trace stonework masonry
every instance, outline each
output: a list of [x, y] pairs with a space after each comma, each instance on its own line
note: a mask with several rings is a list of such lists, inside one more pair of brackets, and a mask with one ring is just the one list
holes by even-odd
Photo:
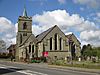
[[[19, 16], [18, 21], [18, 30], [16, 38], [16, 61], [23, 61], [27, 59], [30, 59], [36, 57], [44, 57], [52, 59], [56, 58], [58, 59], [62, 59], [60, 58], [64, 59], [66, 57], [72, 57], [71, 52], [72, 47], [70, 43], [69, 45], [69, 38], [71, 38], [71, 42], [72, 40], [75, 45], [76, 52], [75, 50], [76, 56], [78, 56], [79, 58], [80, 54], [80, 50], [81, 50], [80, 46], [81, 44], [75, 36], [74, 34], [70, 35], [65, 35], [57, 25], [54, 25], [56, 26], [50, 28], [47, 30], [36, 36], [35, 37], [33, 33], [32, 35], [32, 17], [28, 17], [27, 14], [26, 9], [24, 9], [23, 16]], [[49, 54], [46, 56], [42, 53], [46, 52]]]

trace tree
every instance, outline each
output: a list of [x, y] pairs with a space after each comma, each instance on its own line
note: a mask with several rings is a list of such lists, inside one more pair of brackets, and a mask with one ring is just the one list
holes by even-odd
[[92, 56], [100, 58], [100, 47], [93, 47], [89, 44], [87, 45], [83, 45], [81, 52], [82, 57], [86, 58], [84, 57], [90, 57], [91, 59], [91, 55]]
[[0, 52], [2, 50], [6, 50], [6, 45], [5, 41], [1, 40], [0, 41]]
[[98, 56], [99, 59], [100, 57], [100, 47], [94, 47], [93, 50], [93, 54], [94, 56]]
[[100, 60], [100, 49], [98, 50], [97, 51], [97, 55]]
[[92, 46], [89, 44], [88, 43], [87, 48], [88, 50], [92, 50]]
[[90, 59], [93, 54], [92, 50], [92, 46], [89, 44], [87, 45], [83, 45], [81, 53], [82, 57], [86, 59], [88, 57], [90, 57]]
[[87, 47], [86, 45], [83, 45], [81, 52], [82, 57], [83, 55], [83, 54]]

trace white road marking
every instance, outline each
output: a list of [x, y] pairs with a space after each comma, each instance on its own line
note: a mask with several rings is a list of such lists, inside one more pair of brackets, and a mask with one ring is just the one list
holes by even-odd
[[5, 67], [0, 67], [1, 68], [7, 68]]
[[28, 75], [37, 75], [35, 74], [30, 73], [23, 71], [18, 71], [16, 72], [22, 73]]
[[0, 64], [0, 66], [2, 66], [6, 68], [17, 68], [19, 67], [9, 66], [8, 66]]
[[12, 68], [17, 68], [19, 67], [9, 66], [8, 66], [0, 64], [0, 68], [2, 68], [6, 69], [20, 73], [28, 75], [49, 75], [47, 74], [35, 71], [27, 70], [23, 70], [17, 71], [14, 69]]
[[49, 75], [47, 74], [35, 71], [25, 70], [21, 71], [16, 71], [18, 72], [29, 75]]

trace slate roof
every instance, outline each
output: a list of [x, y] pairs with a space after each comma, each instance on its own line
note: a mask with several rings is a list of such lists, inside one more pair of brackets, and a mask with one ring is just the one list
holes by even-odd
[[73, 33], [71, 34], [66, 35], [66, 36], [69, 40], [72, 36], [72, 34], [81, 45], [81, 43], [80, 42], [74, 34]]
[[32, 35], [29, 35], [25, 41], [20, 45], [20, 47], [28, 41], [28, 38], [29, 40], [32, 36], [33, 37], [33, 41], [32, 41], [33, 43], [36, 39], [37, 40], [34, 35], [35, 34], [30, 34]]
[[6, 49], [8, 50], [12, 48], [15, 48], [16, 46], [16, 44], [12, 44]]
[[68, 39], [71, 38], [71, 37], [73, 34], [74, 33], [70, 34], [66, 35], [66, 36]]
[[25, 7], [24, 6], [23, 16], [27, 17], [27, 12]]
[[47, 35], [49, 33], [58, 25], [54, 25], [56, 26], [50, 28], [42, 33], [36, 36], [36, 37], [38, 41], [39, 42], [43, 40]]

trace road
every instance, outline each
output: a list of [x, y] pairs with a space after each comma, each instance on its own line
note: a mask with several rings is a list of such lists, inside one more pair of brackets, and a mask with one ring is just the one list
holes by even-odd
[[38, 64], [31, 64], [21, 63], [7, 62], [2, 61], [2, 63], [0, 60], [0, 75], [100, 75], [100, 74], [94, 73], [84, 72], [78, 71], [74, 71], [66, 69], [54, 68], [48, 67], [48, 65], [47, 64], [39, 63], [41, 64], [36, 63]]

